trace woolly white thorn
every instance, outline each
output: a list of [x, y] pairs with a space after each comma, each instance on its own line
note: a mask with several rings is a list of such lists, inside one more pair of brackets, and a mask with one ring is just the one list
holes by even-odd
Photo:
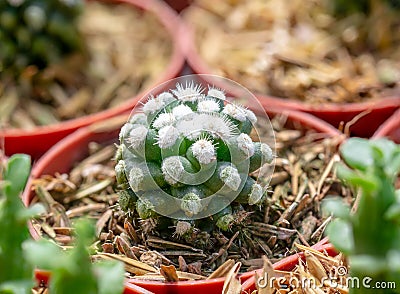
[[233, 166], [227, 166], [229, 167], [225, 167], [220, 173], [220, 178], [231, 190], [236, 191], [238, 190], [241, 182], [241, 179], [238, 170]]
[[171, 93], [167, 92], [163, 92], [158, 95], [156, 99], [157, 99], [165, 104], [166, 104], [176, 99], [174, 97]]
[[245, 121], [247, 117], [245, 109], [240, 106], [230, 103], [227, 103], [222, 111], [222, 113], [224, 113], [241, 122], [243, 122]]
[[217, 138], [221, 138], [224, 140], [226, 140], [238, 133], [238, 130], [232, 121], [227, 117], [218, 113], [194, 113], [187, 116], [177, 122], [176, 127], [182, 135], [189, 139], [193, 140], [198, 138], [203, 132], [208, 132], [212, 137]]
[[147, 115], [152, 114], [162, 109], [165, 105], [164, 101], [160, 100], [162, 99], [155, 98], [152, 96], [150, 96], [146, 103], [144, 103], [142, 111]]
[[185, 212], [186, 216], [191, 217], [194, 215], [198, 214], [203, 208], [200, 197], [194, 193], [189, 193], [185, 195], [184, 195], [181, 200], [181, 209]]
[[199, 162], [201, 164], [208, 164], [216, 160], [216, 154], [214, 146], [212, 141], [205, 138], [202, 138], [197, 141], [192, 145], [192, 149], [193, 155]]
[[180, 160], [179, 156], [171, 156], [166, 158], [165, 158], [162, 163], [162, 167], [161, 167], [164, 178], [168, 184], [173, 185], [179, 182], [180, 178], [181, 179], [184, 172], [184, 168]]
[[262, 156], [266, 163], [271, 163], [273, 161], [274, 157], [273, 151], [272, 150], [269, 145], [265, 143], [261, 143], [260, 148]]
[[219, 112], [220, 110], [220, 106], [215, 100], [211, 99], [207, 99], [203, 100], [198, 103], [197, 110], [199, 112]]
[[165, 112], [158, 115], [158, 116], [153, 122], [152, 126], [156, 129], [160, 129], [166, 126], [174, 124], [176, 120], [174, 115], [173, 114], [168, 112]]
[[137, 167], [135, 167], [131, 169], [129, 173], [129, 182], [130, 186], [134, 192], [139, 192], [137, 191], [141, 190], [144, 177], [144, 174], [141, 168]]
[[147, 123], [147, 118], [145, 114], [141, 112], [140, 113], [136, 113], [129, 118], [128, 122], [132, 124], [141, 124], [146, 125]]
[[249, 196], [248, 201], [249, 205], [258, 205], [263, 199], [264, 194], [264, 190], [260, 184], [255, 183], [252, 187]]
[[129, 133], [127, 139], [126, 137], [126, 142], [129, 143], [129, 147], [130, 147], [135, 150], [136, 150], [144, 144], [148, 131], [148, 130], [145, 126], [141, 125], [138, 125], [132, 129]]
[[174, 145], [176, 142], [179, 136], [179, 130], [172, 126], [165, 126], [159, 130], [157, 138], [157, 143], [159, 147], [163, 149], [168, 148]]
[[209, 87], [209, 89], [207, 95], [221, 100], [225, 100], [226, 98], [224, 91], [220, 89], [213, 87]]
[[175, 233], [179, 238], [187, 233], [191, 233], [189, 232], [193, 231], [193, 228], [191, 223], [186, 221], [178, 221], [176, 224], [175, 231], [174, 235]]
[[191, 108], [187, 106], [182, 104], [177, 106], [172, 109], [172, 113], [175, 117], [178, 120], [183, 117], [192, 113], [193, 113], [192, 109]]
[[181, 84], [177, 83], [176, 88], [176, 90], [172, 90], [173, 94], [181, 101], [194, 102], [203, 97], [204, 95], [202, 94], [203, 90], [201, 86], [202, 85], [196, 85], [193, 81], [189, 83], [187, 81], [185, 87]]
[[250, 109], [245, 109], [246, 115], [248, 119], [249, 119], [252, 124], [253, 122], [253, 124], [257, 122], [257, 118], [253, 111], [249, 110]]
[[253, 155], [255, 151], [254, 146], [254, 144], [251, 139], [247, 134], [243, 133], [241, 133], [237, 138], [236, 140], [239, 148], [242, 151], [249, 157]]

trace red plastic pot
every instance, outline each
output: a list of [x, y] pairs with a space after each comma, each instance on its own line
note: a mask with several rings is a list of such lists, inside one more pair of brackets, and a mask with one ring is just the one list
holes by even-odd
[[[130, 283], [127, 280], [124, 284], [124, 289], [123, 294], [156, 294], [134, 284]], [[39, 286], [43, 284], [47, 285], [51, 277], [50, 272], [42, 270], [35, 270], [35, 278]]]
[[86, 116], [58, 123], [53, 125], [36, 127], [32, 130], [12, 129], [0, 130], [0, 142], [4, 142], [4, 146], [6, 155], [10, 155], [16, 153], [25, 153], [30, 154], [35, 160], [39, 157], [52, 146], [60, 140], [77, 129], [122, 113], [132, 109], [139, 99], [144, 96], [146, 91], [161, 83], [177, 76], [183, 67], [184, 63], [184, 58], [181, 52], [178, 39], [179, 32], [182, 26], [178, 15], [163, 2], [156, 0], [100, 0], [106, 2], [125, 3], [150, 12], [156, 15], [161, 23], [167, 30], [172, 40], [173, 47], [171, 59], [164, 71], [149, 89], [145, 90], [133, 97], [129, 99], [124, 103], [116, 107]]
[[383, 123], [375, 133], [373, 136], [375, 138], [382, 137], [386, 137], [390, 139], [399, 144], [400, 144], [400, 109], [394, 113], [387, 121]]
[[[116, 117], [111, 121], [107, 121], [84, 128], [80, 129], [59, 142], [40, 158], [33, 168], [25, 190], [23, 196], [23, 201], [26, 206], [30, 205], [35, 196], [32, 190], [32, 181], [42, 175], [68, 172], [74, 163], [85, 158], [87, 154], [87, 146], [89, 142], [94, 142], [103, 143], [116, 141], [121, 126], [127, 119], [126, 115], [121, 117]], [[132, 279], [128, 281], [150, 291], [159, 294], [165, 294], [169, 293], [182, 294], [190, 292], [192, 294], [204, 294], [202, 293], [214, 294], [221, 293], [224, 282], [223, 278], [214, 279], [199, 281], [184, 281], [176, 283], [169, 283]], [[307, 129], [313, 129], [319, 132], [324, 133], [328, 136], [339, 136], [342, 134], [327, 123], [309, 114], [288, 110], [283, 113], [288, 116], [288, 123], [295, 125], [299, 125]], [[244, 281], [253, 275], [253, 271], [242, 275], [240, 280]], [[40, 237], [32, 226], [30, 227], [31, 235], [36, 239]], [[269, 109], [267, 112], [270, 117], [281, 113], [281, 112]], [[318, 245], [324, 244], [328, 241], [324, 239]]]
[[[328, 103], [319, 105], [315, 105], [298, 101], [291, 99], [275, 97], [259, 93], [254, 93], [257, 98], [264, 104], [274, 108], [289, 109], [309, 113], [323, 120], [328, 122], [337, 128], [342, 122], [346, 123], [350, 121], [362, 112], [371, 111], [359, 119], [350, 127], [351, 134], [363, 137], [370, 137], [378, 127], [394, 113], [394, 111], [400, 107], [400, 96], [386, 98], [373, 101], [369, 101], [358, 103], [350, 103], [342, 104]], [[207, 63], [200, 55], [195, 44], [194, 29], [190, 25], [186, 23], [181, 35], [180, 42], [188, 63], [195, 73], [202, 74], [211, 74], [214, 72]], [[226, 90], [227, 85], [223, 84], [215, 85]]]
[[[304, 259], [304, 253], [299, 253], [294, 255], [293, 255], [282, 260], [274, 264], [273, 267], [276, 270], [286, 271], [290, 271], [294, 269], [294, 267], [298, 264], [299, 258]], [[252, 293], [252, 291], [256, 290], [256, 284], [255, 275], [245, 281], [242, 286], [242, 293]], [[337, 254], [332, 244], [325, 244], [323, 245], [317, 244], [311, 248], [313, 248], [321, 252], [326, 252], [330, 256], [336, 256]], [[256, 271], [259, 276], [263, 275], [262, 274], [262, 269]]]

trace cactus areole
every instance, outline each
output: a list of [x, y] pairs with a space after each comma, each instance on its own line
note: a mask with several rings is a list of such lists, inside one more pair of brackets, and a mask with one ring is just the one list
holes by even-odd
[[211, 218], [220, 229], [228, 230], [233, 220], [231, 205], [237, 203], [253, 206], [255, 210], [262, 205], [267, 195], [265, 186], [249, 175], [264, 165], [273, 161], [273, 152], [269, 145], [258, 140], [254, 143], [252, 139], [257, 137], [255, 126], [257, 118], [252, 111], [228, 99], [224, 91], [208, 85], [204, 86], [191, 81], [181, 83], [177, 83], [175, 88], [157, 95], [151, 95], [140, 105], [140, 111], [134, 110], [129, 120], [122, 128], [120, 134], [120, 143], [117, 154], [116, 173], [120, 197], [120, 208], [128, 212], [136, 210], [141, 218], [163, 216], [183, 221], [207, 218]]

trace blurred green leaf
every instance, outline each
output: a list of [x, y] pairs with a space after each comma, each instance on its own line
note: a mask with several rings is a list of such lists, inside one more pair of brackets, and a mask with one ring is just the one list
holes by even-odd
[[0, 293], [3, 294], [24, 294], [31, 293], [34, 284], [32, 280], [24, 280], [20, 281], [8, 281], [4, 283], [0, 284]]
[[384, 216], [384, 218], [390, 221], [394, 221], [398, 223], [400, 223], [400, 203], [396, 203], [389, 207], [389, 208], [386, 212]]
[[331, 214], [336, 217], [338, 217], [344, 219], [348, 219], [350, 215], [350, 207], [346, 204], [344, 202], [342, 198], [336, 197], [331, 197], [333, 198], [328, 198], [322, 201], [322, 208], [324, 212]]
[[368, 140], [359, 138], [350, 138], [345, 142], [341, 145], [340, 150], [341, 155], [344, 160], [350, 167], [364, 171], [369, 167], [374, 165], [374, 160], [372, 148]]
[[9, 187], [5, 189], [5, 193], [11, 193], [11, 195], [18, 195], [22, 192], [25, 187], [28, 178], [30, 173], [31, 159], [29, 155], [21, 154], [15, 154], [9, 158], [6, 168], [4, 172], [4, 180], [10, 182]]
[[66, 253], [59, 247], [55, 244], [50, 241], [44, 239], [38, 241], [30, 240], [26, 241], [23, 246], [24, 248], [24, 255], [27, 261], [45, 270], [49, 270], [61, 267], [70, 268], [69, 263], [67, 259]]
[[329, 237], [330, 242], [340, 251], [348, 255], [354, 250], [354, 244], [351, 225], [346, 221], [339, 219], [335, 219], [327, 226], [326, 231]]
[[109, 294], [122, 293], [123, 289], [124, 277], [125, 271], [123, 263], [110, 261], [111, 262], [101, 262], [94, 264], [94, 268], [96, 275], [99, 290], [99, 294]]
[[358, 273], [362, 273], [365, 275], [377, 276], [383, 273], [387, 270], [387, 262], [386, 258], [367, 255], [353, 255], [349, 257], [349, 258], [351, 266], [351, 271], [354, 271]]
[[367, 174], [359, 174], [356, 172], [350, 169], [346, 166], [342, 164], [338, 164], [337, 167], [336, 172], [338, 177], [343, 180], [347, 181], [349, 185], [360, 187], [367, 191], [370, 191], [377, 190], [379, 186], [379, 179], [375, 178], [373, 175]]

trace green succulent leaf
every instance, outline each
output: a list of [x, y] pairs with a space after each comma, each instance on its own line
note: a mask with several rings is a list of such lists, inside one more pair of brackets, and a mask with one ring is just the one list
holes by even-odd
[[389, 207], [389, 208], [386, 212], [384, 216], [384, 218], [390, 221], [394, 221], [399, 223], [400, 225], [400, 203], [396, 203]]
[[31, 159], [29, 155], [21, 154], [15, 154], [8, 160], [6, 168], [4, 174], [4, 180], [10, 182], [9, 186], [6, 190], [7, 193], [12, 193], [12, 195], [17, 195], [23, 190], [25, 186], [30, 173]]
[[359, 138], [351, 138], [341, 145], [340, 150], [341, 155], [345, 162], [351, 167], [362, 171], [366, 171], [368, 167], [373, 166], [374, 162], [374, 158], [372, 148], [368, 140], [363, 139]]
[[354, 255], [349, 258], [351, 266], [351, 271], [357, 273], [362, 273], [365, 275], [376, 276], [384, 273], [387, 269], [387, 262], [386, 258], [378, 257], [367, 255]]
[[69, 269], [73, 267], [73, 266], [68, 260], [64, 252], [57, 245], [50, 241], [42, 239], [44, 240], [36, 241], [30, 240], [24, 243], [24, 255], [26, 260], [32, 264], [36, 265], [42, 269], [46, 270], [50, 270], [59, 267], [64, 267]]
[[0, 293], [3, 294], [26, 294], [31, 293], [34, 284], [32, 280], [19, 280], [17, 281], [10, 281], [0, 284]]
[[96, 274], [97, 282], [99, 291], [98, 294], [108, 294], [123, 293], [123, 287], [124, 277], [125, 271], [123, 263], [110, 261], [111, 262], [101, 262], [94, 264], [94, 270]]
[[322, 205], [323, 211], [336, 217], [338, 217], [342, 219], [349, 219], [350, 215], [350, 209], [349, 205], [345, 204], [343, 200], [337, 197], [333, 198], [328, 198], [323, 201]]
[[354, 171], [342, 164], [338, 164], [336, 169], [337, 175], [339, 178], [346, 181], [353, 186], [360, 187], [367, 191], [370, 191], [377, 190], [379, 186], [379, 180], [376, 178], [371, 174], [361, 174]]
[[330, 242], [340, 251], [346, 254], [350, 254], [354, 249], [354, 244], [352, 232], [352, 228], [349, 222], [339, 219], [335, 219], [328, 225], [326, 231], [329, 237]]

